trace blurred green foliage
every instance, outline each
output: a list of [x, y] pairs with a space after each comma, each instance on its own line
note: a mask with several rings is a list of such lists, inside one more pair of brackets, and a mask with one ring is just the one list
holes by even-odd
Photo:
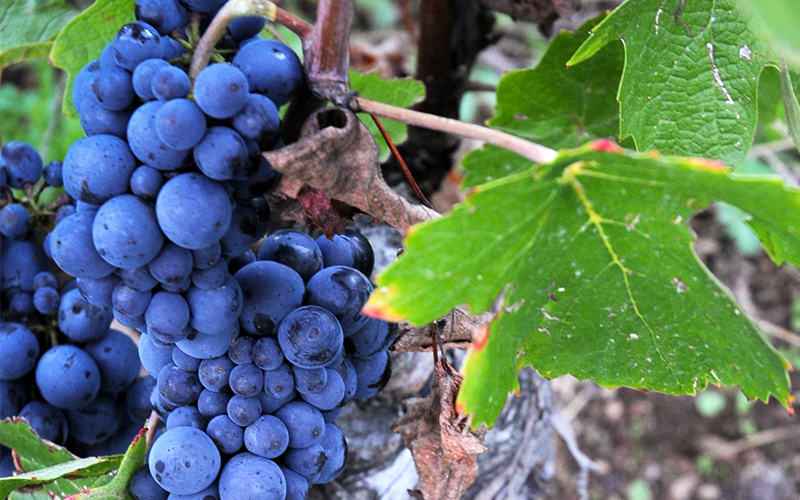
[[61, 92], [57, 89], [63, 85], [63, 73], [53, 69], [44, 61], [28, 63], [15, 67], [15, 71], [26, 72], [26, 77], [18, 79], [26, 83], [21, 87], [9, 81], [3, 81], [0, 87], [0, 129], [4, 143], [15, 141], [24, 141], [36, 147], [45, 162], [53, 160], [63, 160], [67, 150], [73, 142], [84, 135], [78, 119], [65, 118], [61, 113]]

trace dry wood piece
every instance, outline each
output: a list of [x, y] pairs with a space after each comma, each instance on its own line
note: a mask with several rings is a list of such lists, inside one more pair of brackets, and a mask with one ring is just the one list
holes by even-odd
[[455, 401], [462, 379], [442, 356], [434, 366], [434, 380], [431, 394], [425, 398], [415, 398], [405, 401], [407, 413], [393, 424], [392, 429], [401, 435], [406, 446], [411, 450], [419, 477], [419, 491], [410, 492], [413, 496], [427, 500], [458, 500], [474, 482], [478, 473], [477, 455], [487, 450], [482, 444], [483, 432], [475, 433], [470, 430], [466, 421], [455, 409]]
[[[340, 108], [327, 108], [318, 111], [311, 116], [304, 126], [298, 141], [279, 150], [264, 153], [272, 168], [285, 175], [269, 196], [273, 207], [281, 207], [278, 211], [285, 210], [285, 217], [296, 220], [304, 218], [303, 207], [295, 201], [301, 194], [311, 188], [338, 202], [358, 209], [403, 231], [411, 225], [438, 217], [438, 213], [424, 206], [411, 204], [388, 186], [381, 176], [378, 166], [379, 150], [370, 132], [351, 111]], [[306, 211], [319, 205], [306, 203]], [[340, 211], [333, 202], [332, 207]]]

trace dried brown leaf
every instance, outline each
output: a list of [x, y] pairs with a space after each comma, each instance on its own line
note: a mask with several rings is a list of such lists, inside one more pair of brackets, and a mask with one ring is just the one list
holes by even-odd
[[428, 500], [458, 500], [475, 480], [478, 469], [476, 456], [486, 450], [482, 443], [482, 434], [473, 433], [462, 416], [456, 411], [455, 402], [462, 378], [443, 360], [435, 365], [433, 389], [427, 398], [415, 398], [405, 401], [407, 413], [394, 423], [392, 429], [403, 437], [404, 443], [412, 452], [419, 477], [419, 497]]
[[[414, 224], [437, 217], [438, 213], [421, 205], [411, 204], [388, 186], [380, 173], [378, 162], [379, 151], [371, 133], [350, 110], [335, 107], [320, 110], [313, 114], [305, 124], [298, 141], [279, 150], [263, 153], [273, 169], [284, 174], [270, 195], [271, 204], [287, 219], [304, 220], [308, 214], [296, 200], [311, 187], [331, 199], [356, 208], [403, 231]], [[316, 215], [325, 219], [332, 213], [319, 209], [325, 204], [317, 199], [313, 206], [321, 211]], [[332, 202], [331, 209], [341, 214], [341, 207]]]

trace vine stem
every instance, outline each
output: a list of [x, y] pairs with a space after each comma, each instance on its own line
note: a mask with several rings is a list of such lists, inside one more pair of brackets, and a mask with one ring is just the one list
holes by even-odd
[[152, 446], [155, 436], [160, 419], [158, 415], [155, 411], [152, 411], [147, 421], [146, 425], [147, 429], [146, 436], [146, 450], [149, 451]]
[[193, 83], [199, 73], [208, 63], [214, 52], [214, 48], [219, 40], [223, 37], [230, 22], [239, 17], [254, 16], [264, 16], [268, 21], [275, 22], [284, 26], [298, 35], [305, 46], [313, 31], [313, 26], [280, 8], [274, 3], [268, 0], [231, 0], [226, 3], [215, 16], [198, 43], [191, 61], [189, 75]]
[[480, 140], [516, 153], [539, 164], [549, 163], [557, 157], [558, 153], [554, 150], [501, 131], [479, 125], [467, 123], [452, 119], [393, 106], [355, 95], [347, 102], [350, 109], [356, 112], [364, 112], [374, 115], [403, 122], [410, 125], [448, 133], [471, 139]]

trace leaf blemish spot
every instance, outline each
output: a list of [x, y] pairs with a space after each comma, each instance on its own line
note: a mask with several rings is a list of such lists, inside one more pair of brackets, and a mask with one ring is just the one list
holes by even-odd
[[681, 280], [676, 277], [671, 280], [672, 285], [676, 287], [678, 293], [683, 293], [689, 290], [688, 286], [685, 285]]
[[751, 60], [752, 52], [750, 48], [746, 45], [743, 46], [739, 48], [739, 57], [744, 59]]
[[638, 334], [634, 333], [631, 333], [629, 336], [628, 340], [632, 341], [633, 340], [637, 340], [640, 338]]
[[540, 310], [543, 316], [547, 319], [551, 321], [563, 321], [559, 318], [551, 315], [544, 309], [546, 308], [541, 308]]
[[636, 225], [640, 220], [640, 216], [638, 213], [627, 225], [626, 223], [626, 228], [629, 232], [630, 231], [634, 230]]
[[[735, 103], [730, 93], [726, 87], [721, 77], [721, 74], [716, 64], [714, 56], [714, 48], [712, 43], [708, 42], [706, 45], [713, 72], [714, 80], [721, 90], [726, 99], [725, 105], [735, 106]], [[737, 110], [734, 107], [734, 112], [737, 119], [741, 118]]]

